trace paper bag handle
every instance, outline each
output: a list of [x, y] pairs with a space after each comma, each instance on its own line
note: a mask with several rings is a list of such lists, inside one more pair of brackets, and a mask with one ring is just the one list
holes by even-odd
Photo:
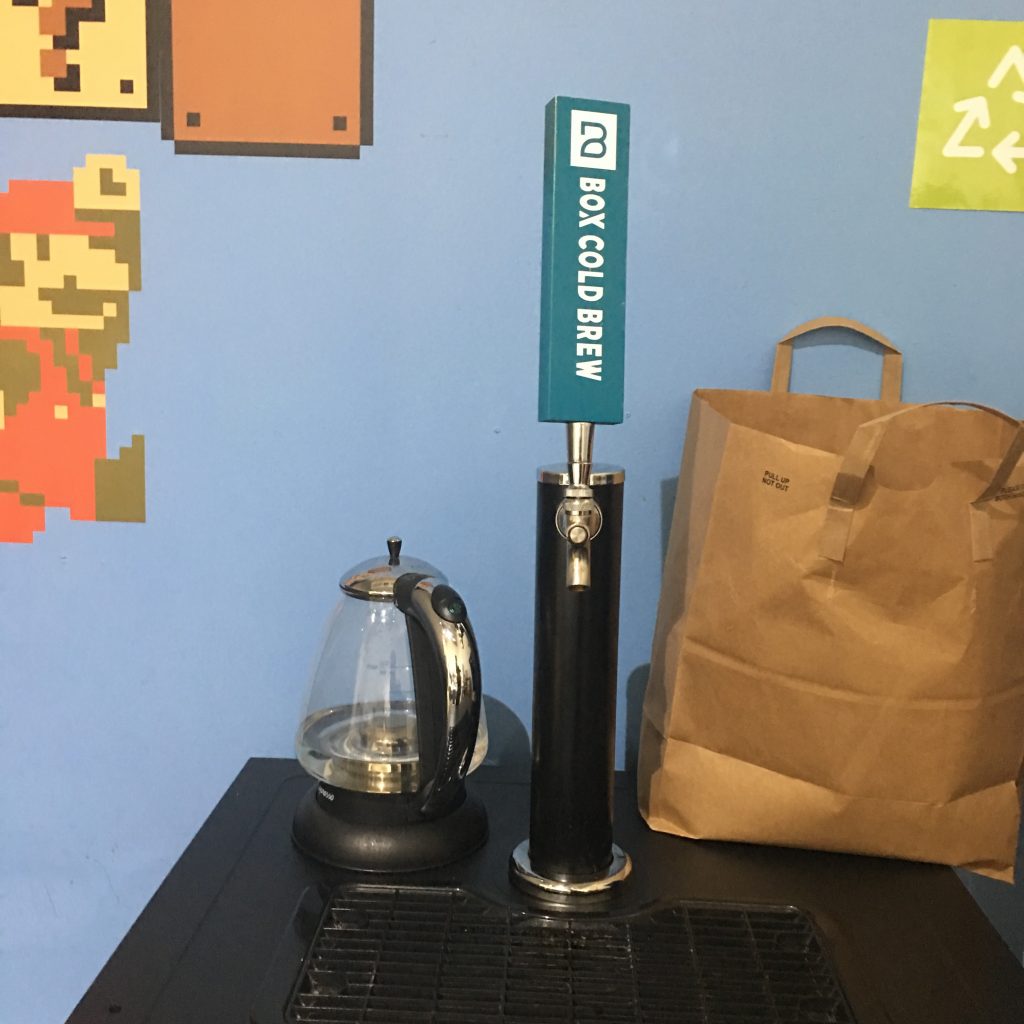
[[987, 486], [969, 505], [973, 555], [975, 561], [991, 560], [993, 553], [988, 517], [983, 506], [1001, 491], [1024, 453], [1024, 424], [1000, 410], [976, 403], [951, 401], [914, 405], [861, 424], [854, 433], [834, 483], [819, 546], [820, 553], [834, 562], [844, 562], [854, 507], [859, 499], [868, 472], [891, 422], [898, 417], [915, 414], [921, 409], [938, 406], [949, 406], [973, 408], [1002, 419], [1015, 427], [1014, 436]]
[[859, 334], [875, 342], [884, 350], [881, 386], [881, 399], [885, 401], [898, 402], [901, 397], [903, 366], [903, 355], [885, 336], [859, 321], [840, 317], [820, 317], [806, 322], [796, 327], [777, 343], [771, 385], [771, 392], [788, 392], [790, 388], [794, 340], [811, 332], [828, 327], [844, 328]]

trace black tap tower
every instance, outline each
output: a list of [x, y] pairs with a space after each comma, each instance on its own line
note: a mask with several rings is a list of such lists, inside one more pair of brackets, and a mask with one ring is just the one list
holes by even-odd
[[591, 474], [591, 487], [602, 518], [601, 530], [591, 539], [589, 557], [590, 585], [584, 589], [566, 585], [572, 547], [560, 533], [556, 521], [572, 487], [566, 467], [546, 467], [540, 471], [537, 492], [537, 540], [530, 836], [513, 854], [512, 877], [517, 884], [558, 898], [603, 893], [629, 873], [629, 858], [612, 843], [612, 820], [620, 564], [624, 472], [617, 467], [596, 466]]
[[529, 838], [513, 850], [510, 869], [515, 884], [557, 900], [604, 893], [628, 875], [631, 861], [612, 841], [612, 815], [623, 470], [593, 466], [594, 424], [615, 424], [623, 421], [625, 293], [629, 107], [623, 104], [556, 96], [546, 108], [538, 419], [567, 424], [567, 463], [540, 472], [538, 495], [531, 813]]

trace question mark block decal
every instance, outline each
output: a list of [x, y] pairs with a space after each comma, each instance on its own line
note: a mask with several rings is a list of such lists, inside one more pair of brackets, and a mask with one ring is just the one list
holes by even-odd
[[373, 6], [371, 0], [248, 0], [243, 4], [214, 3], [209, 0], [175, 0], [170, 9], [170, 59], [164, 65], [162, 128], [164, 137], [174, 139], [176, 153], [193, 153], [357, 157], [361, 146], [372, 143], [372, 52]]
[[156, 54], [153, 42], [152, 2], [145, 0], [0, 0], [0, 115], [139, 120], [157, 120]]

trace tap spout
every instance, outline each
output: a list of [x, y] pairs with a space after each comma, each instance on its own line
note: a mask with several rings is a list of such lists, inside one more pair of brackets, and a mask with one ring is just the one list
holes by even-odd
[[578, 524], [571, 527], [567, 538], [569, 545], [566, 575], [566, 585], [568, 589], [578, 591], [589, 589], [591, 582], [590, 551], [590, 536], [585, 527]]
[[594, 422], [569, 422], [567, 426], [567, 447], [569, 483], [556, 515], [556, 527], [568, 546], [566, 565], [566, 585], [569, 590], [579, 591], [589, 589], [591, 581], [590, 557], [591, 553], [591, 542], [601, 529], [602, 513], [594, 497], [591, 483], [593, 460]]
[[603, 520], [602, 513], [590, 487], [570, 485], [565, 490], [565, 496], [558, 506], [555, 524], [559, 534], [565, 539], [568, 547], [566, 565], [566, 585], [568, 589], [577, 591], [589, 589], [591, 582], [591, 542], [600, 532]]

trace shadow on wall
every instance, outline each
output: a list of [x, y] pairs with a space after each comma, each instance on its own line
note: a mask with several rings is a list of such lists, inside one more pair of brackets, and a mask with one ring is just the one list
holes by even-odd
[[660, 493], [661, 515], [661, 540], [662, 562], [663, 568], [667, 554], [678, 483], [678, 477], [662, 480]]
[[[650, 672], [650, 663], [645, 663], [634, 668], [628, 678], [626, 685], [626, 715], [624, 761], [626, 771], [631, 774], [635, 774], [639, 750], [639, 741], [644, 697]], [[661, 517], [660, 521], [661, 545], [661, 561], [663, 567], [666, 558], [678, 484], [678, 477], [662, 480], [660, 491]]]
[[529, 779], [531, 763], [531, 743], [526, 728], [515, 713], [506, 705], [495, 698], [484, 694], [484, 707], [488, 731], [488, 752], [482, 764], [509, 769], [509, 777]]
[[626, 773], [636, 774], [638, 755], [643, 703], [650, 671], [650, 664], [646, 663], [636, 667], [630, 674], [626, 686], [626, 716], [624, 762]]

